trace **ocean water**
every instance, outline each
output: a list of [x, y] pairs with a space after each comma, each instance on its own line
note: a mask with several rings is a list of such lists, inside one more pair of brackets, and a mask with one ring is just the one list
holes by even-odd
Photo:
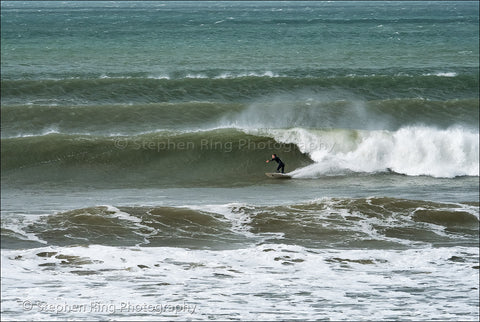
[[[332, 1], [324, 2], [79, 2], [2, 1], [1, 14], [1, 320], [431, 320], [479, 320], [479, 3], [475, 2], [381, 2]], [[264, 163], [275, 152], [281, 157], [292, 180], [274, 180], [263, 175], [276, 170], [276, 164]]]

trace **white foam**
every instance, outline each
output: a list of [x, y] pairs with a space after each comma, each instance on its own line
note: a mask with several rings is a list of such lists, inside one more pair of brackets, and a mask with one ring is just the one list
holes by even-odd
[[455, 72], [439, 72], [435, 73], [427, 73], [422, 75], [426, 76], [430, 76], [447, 77], [456, 77], [457, 75], [457, 73]]
[[158, 233], [156, 229], [149, 226], [141, 224], [142, 219], [131, 215], [127, 213], [122, 211], [115, 207], [110, 205], [104, 205], [107, 209], [107, 211], [111, 212], [110, 217], [131, 222], [137, 227], [142, 229], [134, 230], [134, 233], [143, 237], [144, 239], [142, 244], [149, 244], [150, 242], [148, 238], [149, 237]]
[[188, 206], [189, 209], [200, 211], [204, 211], [222, 215], [226, 221], [232, 224], [232, 232], [239, 233], [249, 238], [254, 238], [259, 236], [251, 232], [250, 232], [252, 219], [250, 215], [245, 212], [244, 209], [254, 210], [256, 207], [243, 203], [230, 203], [226, 204], [222, 204], [218, 205], [213, 204], [209, 205], [193, 206]]
[[42, 131], [35, 133], [19, 133], [14, 135], [4, 136], [2, 133], [2, 138], [21, 138], [32, 137], [47, 136], [53, 134], [61, 134], [63, 133], [57, 129], [59, 128], [54, 127], [51, 127], [47, 128]]
[[117, 218], [123, 220], [129, 221], [133, 223], [138, 223], [142, 222], [141, 218], [136, 217], [124, 212], [113, 206], [109, 205], [103, 205], [100, 207], [105, 207], [107, 211], [113, 213], [109, 216], [112, 218]]
[[[122, 248], [93, 245], [89, 247], [48, 247], [24, 250], [2, 250], [2, 319], [31, 320], [111, 319], [116, 320], [135, 319], [148, 320], [223, 319], [227, 316], [242, 320], [317, 319], [345, 320], [355, 316], [366, 321], [373, 316], [380, 320], [428, 319], [451, 320], [478, 320], [478, 270], [471, 267], [478, 264], [478, 247], [454, 247], [393, 250], [352, 249], [348, 250], [308, 249], [296, 245], [265, 244], [241, 249], [216, 251], [161, 247], [132, 247]], [[142, 312], [143, 305], [163, 305], [168, 303], [190, 305], [190, 311], [172, 313]], [[62, 309], [69, 305], [87, 305], [86, 312], [55, 313], [55, 307]], [[70, 256], [91, 261], [81, 264], [67, 264], [65, 258]], [[124, 302], [141, 306], [138, 311], [120, 311]], [[104, 310], [91, 312], [91, 303], [103, 305]], [[51, 311], [39, 311], [39, 305], [54, 305]], [[36, 256], [41, 252], [57, 253], [49, 257]], [[80, 275], [78, 271], [96, 273], [93, 275]], [[38, 266], [49, 263], [56, 266]], [[109, 311], [107, 305], [116, 310]], [[456, 257], [462, 260], [451, 261]]]
[[130, 79], [133, 77], [129, 76], [109, 76], [105, 74], [103, 74], [99, 76], [99, 79]]
[[188, 74], [184, 77], [186, 78], [189, 79], [187, 78], [194, 79], [203, 79], [210, 78], [207, 75], [203, 74], [199, 73], [201, 74], [190, 74], [192, 73]]
[[214, 79], [231, 79], [247, 77], [268, 77], [272, 78], [276, 77], [280, 77], [282, 76], [278, 74], [271, 71], [267, 71], [263, 72], [247, 72], [239, 73], [225, 72], [219, 75], [214, 77]]
[[165, 80], [169, 80], [172, 78], [168, 75], [164, 74], [159, 74], [161, 75], [155, 75], [149, 76], [146, 78], [152, 79]]
[[47, 244], [47, 242], [39, 238], [35, 233], [31, 232], [27, 232], [24, 228], [30, 225], [34, 225], [39, 219], [44, 216], [40, 215], [33, 215], [28, 215], [3, 216], [1, 224], [3, 229], [7, 229], [15, 233], [17, 238], [29, 241], [37, 242], [43, 244]]
[[339, 174], [343, 171], [366, 172], [380, 172], [390, 170], [403, 174], [415, 176], [424, 175], [436, 177], [479, 176], [479, 134], [475, 131], [458, 127], [453, 127], [446, 129], [439, 129], [423, 126], [408, 126], [395, 131], [369, 131], [339, 130], [323, 131], [298, 128], [279, 130], [262, 130], [258, 132], [270, 136], [282, 143], [294, 143], [299, 147], [300, 151], [309, 155], [315, 163], [309, 166], [295, 170], [291, 174], [298, 178], [307, 177], [314, 177], [331, 173]]

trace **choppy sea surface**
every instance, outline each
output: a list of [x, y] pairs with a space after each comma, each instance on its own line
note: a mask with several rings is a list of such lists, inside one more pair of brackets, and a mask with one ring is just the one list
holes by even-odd
[[[2, 1], [1, 14], [1, 320], [431, 320], [479, 320], [479, 2], [381, 2], [142, 2], [73, 2]], [[272, 180], [263, 173], [276, 171], [276, 164], [264, 163], [275, 152], [284, 161], [291, 180]]]

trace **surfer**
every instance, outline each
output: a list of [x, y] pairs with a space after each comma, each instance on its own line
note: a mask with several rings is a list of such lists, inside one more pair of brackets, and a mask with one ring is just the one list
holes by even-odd
[[269, 163], [271, 161], [276, 161], [278, 163], [277, 172], [280, 172], [279, 170], [281, 169], [281, 173], [284, 173], [284, 169], [285, 165], [279, 157], [275, 154], [273, 154], [271, 160], [266, 160], [266, 163]]

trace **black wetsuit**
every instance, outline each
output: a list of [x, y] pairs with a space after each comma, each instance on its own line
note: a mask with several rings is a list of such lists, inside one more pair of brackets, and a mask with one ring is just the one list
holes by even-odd
[[274, 156], [276, 157], [269, 161], [276, 161], [278, 164], [277, 171], [278, 173], [281, 168], [281, 173], [284, 173], [284, 169], [285, 165], [278, 156]]

